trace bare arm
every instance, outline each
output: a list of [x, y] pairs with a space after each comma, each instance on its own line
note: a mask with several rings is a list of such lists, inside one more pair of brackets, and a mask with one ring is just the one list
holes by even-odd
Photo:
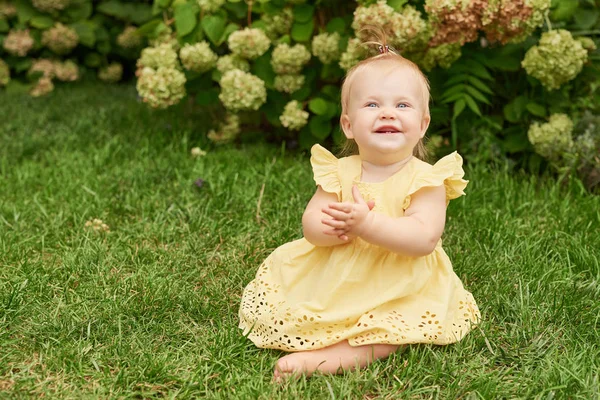
[[318, 185], [317, 190], [309, 202], [302, 217], [303, 232], [305, 239], [315, 246], [332, 246], [348, 242], [334, 236], [330, 235], [323, 233], [330, 228], [322, 223], [323, 218], [328, 218], [321, 210], [329, 204], [338, 201], [336, 194], [326, 192]]
[[394, 218], [375, 212], [370, 212], [363, 198], [354, 186], [353, 191], [355, 203], [331, 203], [322, 211], [334, 219], [325, 222], [331, 229], [328, 234], [358, 236], [368, 242], [385, 248], [393, 252], [410, 256], [423, 256], [431, 253], [434, 249], [444, 230], [446, 213], [446, 205], [445, 190], [444, 186], [424, 188], [412, 195], [410, 207], [406, 211], [403, 217]]

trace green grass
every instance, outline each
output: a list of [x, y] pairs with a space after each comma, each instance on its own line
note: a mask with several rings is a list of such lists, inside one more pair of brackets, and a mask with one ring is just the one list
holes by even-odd
[[[364, 370], [340, 376], [320, 376], [279, 387], [270, 384], [272, 366], [281, 353], [256, 348], [237, 330], [237, 312], [242, 289], [253, 277], [260, 262], [277, 246], [301, 236], [300, 216], [314, 189], [307, 155], [264, 145], [210, 148], [207, 157], [191, 158], [190, 148], [204, 143], [202, 117], [186, 114], [183, 108], [156, 113], [137, 102], [133, 87], [85, 85], [61, 87], [44, 100], [0, 93], [0, 292], [0, 398], [192, 398], [239, 399], [556, 398], [599, 399], [600, 348], [600, 199], [581, 190], [579, 185], [557, 186], [551, 179], [531, 177], [502, 169], [491, 171], [482, 166], [467, 165], [468, 195], [450, 204], [444, 244], [459, 276], [478, 301], [485, 322], [460, 343], [446, 347], [414, 346]], [[85, 222], [98, 217], [111, 227], [109, 234], [86, 230]], [[193, 185], [199, 177], [206, 182], [201, 189]], [[265, 190], [258, 209], [262, 184]]]

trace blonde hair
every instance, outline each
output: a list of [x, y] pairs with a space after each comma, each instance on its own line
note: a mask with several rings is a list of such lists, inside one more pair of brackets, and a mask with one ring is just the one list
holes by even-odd
[[[340, 129], [342, 125], [342, 119], [347, 113], [351, 88], [356, 76], [360, 72], [367, 71], [376, 66], [380, 66], [384, 63], [393, 66], [389, 69], [400, 67], [406, 67], [413, 71], [421, 83], [421, 85], [425, 114], [429, 115], [430, 86], [427, 78], [415, 63], [407, 59], [396, 53], [388, 47], [385, 36], [382, 31], [376, 31], [379, 41], [366, 42], [365, 44], [374, 44], [378, 46], [380, 54], [366, 58], [348, 70], [341, 89], [341, 102], [342, 110], [340, 118]], [[344, 155], [358, 154], [358, 147], [353, 139], [347, 139], [342, 148], [341, 153]], [[426, 160], [428, 155], [423, 140], [420, 140], [413, 151], [414, 156], [422, 160]]]

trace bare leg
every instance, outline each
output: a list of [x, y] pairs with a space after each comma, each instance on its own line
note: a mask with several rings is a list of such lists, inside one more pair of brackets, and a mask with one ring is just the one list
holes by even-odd
[[375, 360], [385, 358], [398, 349], [398, 345], [380, 344], [359, 346], [353, 347], [346, 340], [322, 349], [291, 353], [279, 359], [276, 364], [274, 372], [274, 381], [279, 382], [291, 376], [303, 374], [310, 377], [317, 370], [321, 372], [335, 374], [340, 373], [346, 370], [351, 370], [357, 368], [363, 368], [371, 363]]

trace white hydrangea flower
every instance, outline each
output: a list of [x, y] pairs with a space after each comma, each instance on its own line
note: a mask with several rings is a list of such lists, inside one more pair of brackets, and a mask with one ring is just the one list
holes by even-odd
[[113, 62], [107, 66], [102, 68], [98, 72], [98, 78], [102, 81], [109, 83], [114, 83], [118, 82], [122, 79], [123, 71], [123, 65], [117, 62]]
[[295, 92], [301, 88], [305, 82], [305, 75], [295, 75], [291, 74], [289, 75], [277, 75], [274, 80], [274, 88], [278, 91], [287, 93], [291, 93]]
[[3, 44], [4, 49], [10, 54], [22, 57], [26, 55], [33, 47], [34, 43], [34, 40], [30, 33], [28, 29], [23, 30], [11, 30], [5, 38]]
[[37, 72], [41, 72], [42, 76], [50, 79], [54, 78], [55, 74], [55, 64], [52, 60], [46, 59], [38, 59], [33, 61], [28, 72], [29, 75], [33, 74]]
[[187, 44], [181, 49], [179, 54], [182, 63], [185, 69], [200, 73], [202, 73], [211, 70], [216, 64], [218, 58], [217, 54], [212, 51], [208, 42], [202, 41], [193, 45]]
[[311, 54], [305, 46], [301, 44], [297, 44], [291, 47], [285, 43], [281, 43], [275, 47], [272, 53], [271, 64], [274, 70], [278, 74], [299, 74], [304, 65], [308, 63], [311, 57]]
[[419, 63], [422, 68], [428, 71], [439, 65], [442, 69], [448, 69], [454, 62], [460, 58], [462, 54], [461, 49], [461, 45], [458, 43], [452, 43], [450, 44], [444, 44], [434, 47], [428, 49], [423, 58]]
[[266, 102], [267, 96], [265, 85], [261, 79], [249, 73], [235, 69], [225, 73], [222, 77], [220, 82], [221, 88], [221, 92], [219, 98], [227, 110], [234, 112], [245, 110], [257, 110]]
[[69, 0], [32, 0], [33, 6], [39, 10], [45, 12], [50, 12], [59, 11], [64, 9], [70, 5], [71, 1]]
[[317, 35], [313, 37], [312, 46], [312, 54], [318, 58], [324, 64], [328, 64], [334, 61], [339, 60], [341, 53], [339, 49], [340, 37], [339, 33], [336, 32], [332, 34], [328, 33], [324, 33]]
[[245, 28], [245, 29], [234, 32], [228, 37], [228, 45], [232, 52], [234, 54], [246, 59], [255, 59], [263, 55], [267, 51], [270, 46], [270, 40], [264, 32], [259, 29]]
[[204, 156], [208, 153], [199, 147], [193, 147], [191, 150], [191, 156], [195, 158]]
[[54, 90], [54, 85], [51, 78], [47, 77], [41, 77], [38, 81], [36, 85], [31, 89], [30, 94], [33, 97], [40, 97], [46, 95]]
[[538, 79], [547, 89], [552, 90], [557, 89], [563, 84], [575, 78], [581, 71], [588, 57], [588, 53], [583, 47], [580, 41], [574, 39], [570, 32], [566, 30], [559, 29], [543, 33], [538, 45], [533, 47], [528, 50], [522, 63], [522, 66], [528, 74]]
[[250, 72], [250, 65], [248, 61], [236, 55], [229, 54], [218, 58], [216, 65], [217, 70], [222, 74], [234, 69], [238, 69], [246, 72]]
[[68, 61], [60, 62], [58, 61], [54, 62], [54, 73], [56, 77], [59, 81], [68, 82], [75, 81], [79, 79], [79, 68], [77, 64], [70, 60], [66, 60]]
[[528, 131], [528, 138], [537, 153], [550, 160], [557, 160], [564, 154], [570, 151], [573, 146], [572, 132], [574, 126], [572, 120], [565, 114], [558, 113], [551, 115], [548, 122], [543, 124], [535, 122], [531, 125]]
[[10, 81], [10, 70], [8, 64], [1, 59], [0, 60], [0, 86], [6, 86]]
[[261, 20], [265, 25], [265, 32], [270, 39], [274, 40], [281, 36], [289, 33], [293, 22], [293, 13], [291, 8], [284, 8], [280, 13], [274, 14], [268, 14], [266, 13], [261, 16]]
[[79, 41], [79, 38], [75, 30], [60, 23], [56, 23], [52, 28], [45, 30], [42, 34], [42, 44], [47, 47], [56, 54], [63, 55], [70, 53], [77, 45]]
[[11, 18], [17, 15], [17, 10], [15, 6], [12, 3], [4, 1], [5, 2], [0, 2], [0, 16], [4, 16], [6, 18]]
[[222, 7], [225, 2], [225, 0], [197, 0], [197, 2], [201, 9], [206, 12], [211, 13], [217, 11]]
[[155, 47], [149, 47], [142, 50], [141, 55], [137, 62], [138, 70], [146, 67], [156, 69], [160, 67], [169, 68], [178, 68], [179, 66], [178, 57], [176, 51], [168, 44], [163, 43]]
[[308, 123], [309, 113], [303, 110], [300, 102], [293, 100], [288, 103], [284, 108], [283, 114], [279, 118], [281, 122], [284, 127], [290, 130], [300, 130]]
[[127, 49], [136, 49], [142, 45], [142, 37], [138, 33], [138, 28], [134, 26], [129, 26], [124, 29], [122, 33], [118, 35], [117, 40], [117, 44], [121, 47]]
[[136, 85], [137, 90], [143, 101], [148, 103], [152, 108], [166, 108], [179, 102], [186, 95], [185, 88], [185, 75], [180, 71], [171, 67], [160, 67], [156, 70], [146, 67], [142, 69]]
[[239, 115], [228, 113], [227, 112], [224, 123], [220, 124], [218, 131], [210, 130], [207, 136], [212, 141], [216, 143], [227, 143], [232, 141], [239, 136], [241, 132]]

